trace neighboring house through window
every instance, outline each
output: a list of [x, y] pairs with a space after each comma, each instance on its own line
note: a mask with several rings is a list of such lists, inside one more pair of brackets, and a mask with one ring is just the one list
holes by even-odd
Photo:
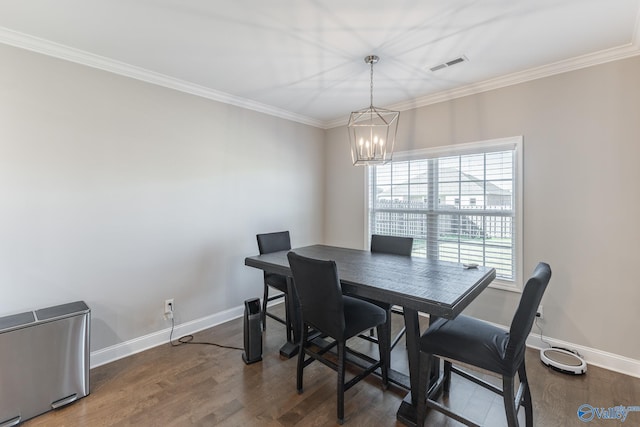
[[510, 289], [520, 289], [522, 285], [522, 136], [394, 154], [393, 162], [386, 165], [369, 167], [368, 180], [368, 235], [376, 234], [414, 237], [414, 255], [461, 263], [475, 263], [496, 268], [497, 278], [494, 286]]

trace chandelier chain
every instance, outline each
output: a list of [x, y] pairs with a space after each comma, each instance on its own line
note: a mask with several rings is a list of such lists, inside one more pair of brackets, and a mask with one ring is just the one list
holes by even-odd
[[373, 66], [374, 62], [372, 60], [370, 63], [371, 70], [370, 73], [370, 106], [373, 107]]

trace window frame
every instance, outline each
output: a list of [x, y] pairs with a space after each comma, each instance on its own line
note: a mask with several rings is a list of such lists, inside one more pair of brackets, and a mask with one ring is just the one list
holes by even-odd
[[[513, 259], [515, 264], [513, 281], [505, 280], [496, 278], [488, 287], [515, 292], [522, 292], [523, 284], [524, 237], [523, 188], [524, 177], [523, 158], [524, 145], [522, 136], [516, 136], [451, 145], [397, 152], [393, 154], [393, 161], [404, 161], [436, 158], [495, 152], [500, 151], [515, 150], [513, 184], [514, 196], [513, 207], [515, 211], [514, 220], [514, 254]], [[372, 166], [367, 166], [365, 176], [364, 219], [364, 246], [369, 248], [370, 242], [370, 178]]]

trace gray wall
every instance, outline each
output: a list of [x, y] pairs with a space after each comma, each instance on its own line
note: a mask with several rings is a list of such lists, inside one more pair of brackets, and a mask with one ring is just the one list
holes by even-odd
[[[526, 277], [540, 259], [549, 262], [553, 270], [553, 278], [544, 299], [544, 320], [540, 322], [545, 336], [640, 360], [640, 342], [636, 338], [640, 315], [640, 289], [637, 269], [640, 240], [640, 169], [638, 162], [640, 155], [640, 57], [627, 59], [412, 110], [401, 113], [396, 151], [401, 151], [519, 135], [524, 135], [524, 272]], [[365, 239], [364, 169], [350, 166], [346, 129], [341, 127], [327, 131], [327, 187], [325, 222], [326, 243], [361, 248]], [[519, 293], [489, 289], [468, 309], [470, 314], [508, 326], [519, 297]]]
[[[362, 248], [365, 240], [364, 169], [351, 166], [344, 128], [322, 130], [230, 106], [0, 44], [0, 153], [0, 313], [7, 314], [83, 298], [92, 308], [92, 351], [131, 340], [169, 327], [162, 315], [163, 300], [175, 297], [178, 321], [187, 322], [239, 306], [245, 299], [261, 293], [261, 274], [243, 266], [244, 255], [256, 253], [255, 233], [289, 228], [294, 246], [320, 242]], [[640, 155], [640, 56], [405, 112], [401, 116], [398, 151], [518, 135], [524, 135], [525, 273], [529, 273], [538, 260], [550, 262], [555, 273], [545, 299], [544, 335], [640, 360], [640, 344], [634, 337], [640, 314], [636, 307], [640, 294], [635, 268], [640, 230], [639, 169], [636, 164]], [[470, 313], [494, 322], [508, 324], [520, 294], [490, 288], [469, 308]]]
[[0, 44], [0, 251], [0, 314], [7, 314], [82, 299], [92, 308], [92, 350], [100, 349], [167, 328], [170, 324], [162, 317], [165, 298], [174, 298], [180, 324], [239, 306], [246, 299], [262, 293], [262, 272], [243, 266], [244, 256], [257, 253], [255, 233], [290, 229], [294, 246], [323, 240], [324, 154], [322, 130], [208, 100]]

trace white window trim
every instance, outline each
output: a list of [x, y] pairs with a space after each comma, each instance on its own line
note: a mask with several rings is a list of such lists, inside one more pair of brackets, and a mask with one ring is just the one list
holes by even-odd
[[[522, 136], [509, 137], [466, 143], [448, 145], [431, 148], [397, 152], [393, 154], [393, 161], [400, 161], [472, 154], [485, 153], [494, 151], [515, 150], [515, 165], [514, 182], [516, 214], [515, 218], [516, 226], [516, 241], [514, 246], [515, 254], [515, 277], [513, 282], [495, 279], [488, 287], [521, 293], [524, 285], [523, 279], [524, 244], [523, 239], [524, 220], [523, 205], [524, 172], [523, 155], [524, 145]], [[364, 248], [368, 247], [370, 239], [369, 208], [369, 166], [367, 166], [364, 183], [364, 210], [365, 214], [364, 227]]]

